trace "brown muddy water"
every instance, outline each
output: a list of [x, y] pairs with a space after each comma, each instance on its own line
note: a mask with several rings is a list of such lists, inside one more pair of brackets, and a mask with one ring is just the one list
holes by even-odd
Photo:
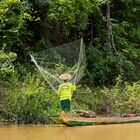
[[135, 123], [137, 124], [125, 124], [105, 125], [88, 126], [68, 127], [64, 126], [56, 125], [58, 126], [46, 125], [16, 125], [0, 126], [0, 140], [140, 140], [140, 123]]

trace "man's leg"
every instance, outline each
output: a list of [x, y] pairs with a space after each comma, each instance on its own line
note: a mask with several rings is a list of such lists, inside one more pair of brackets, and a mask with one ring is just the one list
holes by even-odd
[[61, 116], [62, 121], [65, 117], [66, 116], [64, 111], [62, 111]]
[[66, 117], [69, 121], [70, 119], [70, 113], [68, 111], [66, 114]]
[[70, 106], [70, 101], [69, 98], [66, 102], [66, 115], [67, 121], [70, 120], [70, 108], [71, 104]]
[[66, 116], [65, 109], [65, 101], [63, 99], [61, 102], [60, 100], [61, 110], [62, 110], [61, 117], [62, 121]]

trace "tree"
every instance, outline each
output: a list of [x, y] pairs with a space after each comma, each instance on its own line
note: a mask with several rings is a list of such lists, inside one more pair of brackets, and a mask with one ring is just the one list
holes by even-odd
[[28, 51], [27, 44], [28, 37], [32, 36], [31, 35], [31, 32], [28, 30], [27, 25], [27, 20], [32, 20], [32, 18], [30, 14], [29, 15], [30, 9], [30, 4], [25, 0], [26, 1], [12, 0], [2, 0], [0, 3], [0, 30], [2, 34], [1, 37], [1, 44], [0, 48], [6, 51], [13, 51], [17, 53], [19, 55], [17, 56], [22, 56], [27, 55], [24, 53]]

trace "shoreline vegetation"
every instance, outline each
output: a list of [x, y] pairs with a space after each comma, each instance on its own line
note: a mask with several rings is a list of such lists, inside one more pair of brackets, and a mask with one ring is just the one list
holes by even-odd
[[[0, 107], [1, 116], [2, 120], [7, 120], [7, 122], [24, 123], [48, 123], [52, 122], [50, 116], [60, 116], [60, 111], [61, 113], [59, 102], [59, 98], [47, 84], [44, 80], [41, 75], [32, 76], [31, 74], [28, 74], [24, 80], [24, 81], [20, 82], [15, 80], [14, 82], [15, 86], [12, 85], [12, 88], [8, 90], [8, 91], [3, 98], [3, 102], [1, 102], [1, 109]], [[118, 86], [118, 82], [117, 85], [113, 87], [109, 88], [105, 87], [99, 88], [91, 88], [88, 86], [79, 86], [76, 92], [73, 93], [72, 108], [72, 116], [79, 116], [77, 112], [77, 110], [81, 109], [86, 110], [90, 110], [94, 112], [96, 112], [97, 116], [112, 116], [115, 114], [121, 114], [130, 113], [139, 114], [140, 112], [139, 104], [140, 98], [140, 86], [139, 82], [136, 82], [132, 84], [125, 83], [124, 87], [123, 88]]]
[[59, 118], [61, 117], [52, 117], [50, 122], [44, 123], [18, 123], [6, 121], [6, 120], [2, 122], [0, 122], [0, 126], [7, 125], [29, 125], [33, 124], [38, 125], [58, 125], [63, 124], [67, 126], [80, 126], [84, 125], [82, 126], [91, 125], [105, 125], [118, 124], [135, 123], [140, 123], [140, 116], [127, 117], [123, 117], [119, 115], [115, 115], [111, 116], [99, 116], [90, 118], [80, 117], [72, 117], [69, 121], [65, 122], [64, 122]]
[[[83, 77], [78, 86], [77, 90], [73, 93], [72, 108], [72, 116], [78, 116], [77, 111], [81, 109], [95, 112], [97, 116], [110, 116], [114, 114], [125, 114], [129, 113], [136, 114], [140, 114], [140, 19], [139, 15], [140, 11], [140, 1], [126, 0], [87, 0], [74, 1], [68, 0], [53, 0], [48, 2], [48, 0], [1, 0], [0, 3], [0, 80], [0, 124], [6, 120], [8, 122], [31, 124], [43, 124], [51, 122], [48, 116], [60, 116], [61, 109], [60, 111], [59, 99], [58, 97], [39, 73], [32, 62], [29, 54], [39, 52], [54, 47], [78, 40], [82, 37], [84, 42], [87, 66]], [[58, 67], [59, 71], [63, 67]]]

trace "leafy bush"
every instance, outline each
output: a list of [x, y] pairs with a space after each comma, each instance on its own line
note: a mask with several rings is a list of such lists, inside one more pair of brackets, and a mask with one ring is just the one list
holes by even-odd
[[107, 88], [104, 87], [103, 90], [100, 91], [102, 95], [102, 101], [100, 105], [101, 108], [105, 109], [104, 111], [108, 113], [120, 113], [118, 114], [127, 113], [139, 113], [140, 111], [140, 107], [139, 109], [140, 104], [139, 99], [140, 101], [140, 91], [139, 93], [140, 88], [140, 84], [138, 81], [137, 83], [133, 83], [133, 85], [131, 85], [127, 83], [125, 84], [125, 88], [123, 90], [120, 88], [116, 86], [111, 89]]
[[122, 97], [119, 105], [117, 110], [119, 111], [117, 112], [124, 113], [131, 113], [129, 112], [135, 113], [139, 113], [140, 111], [140, 82], [136, 82], [131, 85], [127, 83], [126, 84], [125, 88], [121, 96]]
[[124, 81], [133, 81], [135, 75], [138, 75], [138, 73], [136, 73], [134, 63], [127, 59], [123, 53], [111, 54], [109, 54], [97, 46], [89, 46], [88, 50], [87, 51], [87, 60], [88, 64], [87, 69], [89, 73], [90, 79], [92, 81], [94, 81], [94, 85], [96, 86], [103, 85], [115, 85], [115, 79], [120, 75], [122, 75]]
[[58, 115], [60, 111], [59, 110], [59, 101], [57, 95], [47, 86], [49, 85], [46, 86], [44, 82], [38, 78], [34, 76], [31, 76], [31, 74], [28, 74], [25, 79], [24, 82], [21, 82], [17, 81], [17, 86], [7, 93], [6, 98], [4, 104], [3, 103], [2, 115], [4, 118], [5, 119], [13, 122], [22, 123], [45, 123], [49, 122], [49, 118], [47, 117], [54, 115]]
[[15, 68], [13, 64], [13, 62], [16, 58], [16, 54], [12, 52], [6, 53], [2, 50], [0, 50], [0, 104], [4, 101], [2, 100], [4, 95], [9, 89], [11, 85], [11, 82], [9, 82], [13, 80], [10, 80], [14, 77], [15, 77], [16, 72]]
[[81, 86], [83, 87], [79, 87], [76, 91], [73, 96], [75, 97], [73, 97], [76, 103], [78, 103], [78, 107], [75, 109], [84, 109], [88, 110], [99, 111], [99, 106], [96, 104], [98, 104], [100, 95], [96, 92], [98, 92], [97, 88], [95, 91], [93, 88], [89, 88], [88, 86]]
[[10, 76], [14, 75], [15, 71], [14, 65], [12, 63], [16, 58], [16, 54], [12, 52], [8, 53], [4, 53], [4, 51], [0, 50], [0, 77], [1, 81], [2, 79], [6, 81]]
[[131, 85], [127, 83], [124, 83], [124, 86], [120, 86], [120, 84], [123, 84], [121, 80], [119, 81], [120, 83], [118, 84], [117, 82], [116, 86], [115, 86], [111, 88], [104, 87], [101, 89], [96, 88], [96, 89], [91, 88], [87, 87], [81, 89], [75, 93], [75, 101], [79, 103], [79, 107], [80, 109], [80, 104], [84, 104], [88, 106], [87, 109], [93, 110], [99, 114], [105, 114], [103, 115], [110, 114], [114, 114], [133, 113], [139, 113], [140, 111], [140, 82], [136, 82]]

